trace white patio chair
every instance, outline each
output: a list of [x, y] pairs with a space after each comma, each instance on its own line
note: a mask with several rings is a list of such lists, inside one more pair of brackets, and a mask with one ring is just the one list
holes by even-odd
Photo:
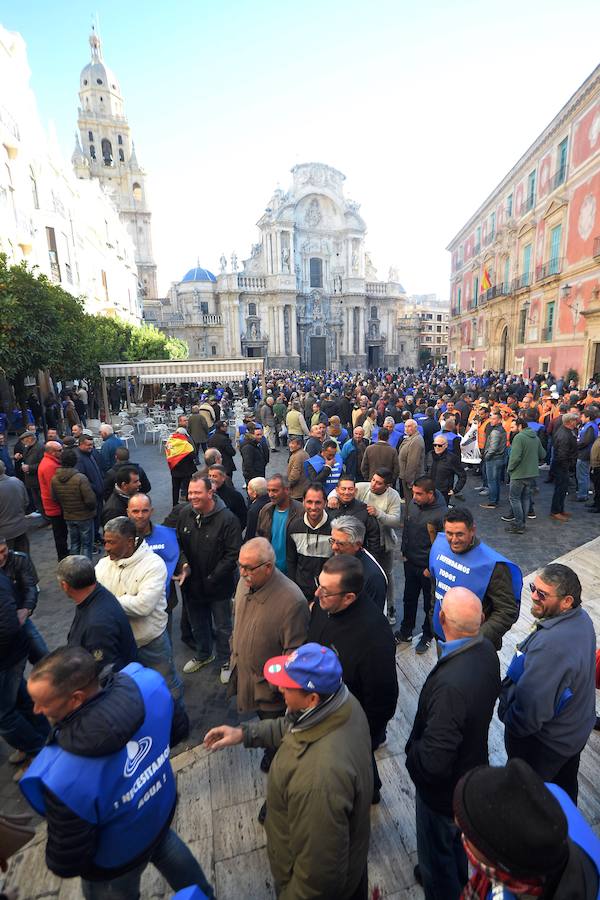
[[127, 447], [129, 447], [129, 441], [132, 441], [135, 447], [137, 448], [137, 443], [135, 437], [133, 424], [126, 424], [120, 427], [119, 437], [124, 441]]

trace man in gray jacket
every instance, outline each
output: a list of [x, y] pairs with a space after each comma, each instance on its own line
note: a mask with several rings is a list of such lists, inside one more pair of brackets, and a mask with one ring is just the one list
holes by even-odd
[[555, 562], [543, 568], [531, 584], [531, 612], [536, 621], [536, 628], [518, 645], [503, 682], [498, 713], [505, 726], [505, 743], [509, 759], [516, 757], [523, 759], [546, 781], [560, 785], [576, 804], [578, 789], [578, 772], [580, 755], [595, 724], [595, 665], [596, 643], [594, 627], [589, 615], [581, 607], [581, 584], [575, 572], [567, 566]]
[[425, 447], [423, 438], [418, 431], [417, 423], [412, 419], [408, 419], [405, 424], [405, 436], [400, 445], [398, 454], [399, 462], [399, 476], [402, 482], [403, 497], [408, 504], [412, 498], [412, 487], [416, 479], [424, 474], [425, 456]]
[[26, 488], [21, 480], [13, 476], [7, 476], [4, 462], [0, 461], [0, 532], [5, 538], [10, 549], [29, 553], [29, 543], [27, 533], [27, 526], [26, 513], [29, 500]]
[[492, 412], [489, 418], [490, 426], [487, 431], [484, 448], [482, 455], [484, 462], [489, 492], [487, 502], [479, 505], [485, 509], [496, 509], [498, 504], [500, 491], [500, 483], [507, 443], [506, 435], [501, 416], [499, 412]]

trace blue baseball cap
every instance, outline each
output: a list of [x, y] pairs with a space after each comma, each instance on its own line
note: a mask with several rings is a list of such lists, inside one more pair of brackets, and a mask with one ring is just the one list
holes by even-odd
[[332, 694], [336, 692], [342, 683], [342, 668], [338, 657], [334, 651], [317, 643], [309, 643], [302, 646], [288, 656], [280, 656], [269, 659], [264, 666], [263, 673], [266, 680], [270, 683], [280, 687], [310, 691], [314, 691], [320, 694]]

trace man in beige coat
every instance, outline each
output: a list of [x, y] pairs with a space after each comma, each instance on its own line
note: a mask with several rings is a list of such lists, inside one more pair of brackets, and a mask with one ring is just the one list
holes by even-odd
[[407, 504], [412, 498], [412, 486], [417, 478], [424, 474], [425, 447], [423, 438], [418, 431], [417, 423], [413, 419], [408, 419], [405, 424], [405, 436], [400, 445], [398, 456], [399, 460], [399, 476], [402, 482], [403, 496]]
[[[240, 578], [234, 599], [234, 625], [232, 639], [230, 694], [237, 694], [238, 712], [255, 711], [260, 719], [277, 718], [285, 713], [285, 705], [281, 694], [264, 679], [263, 666], [271, 656], [288, 654], [303, 644], [308, 629], [309, 613], [307, 602], [300, 588], [275, 567], [275, 554], [270, 542], [259, 536], [242, 545], [239, 556]], [[260, 767], [268, 772], [274, 753], [266, 750]]]
[[302, 437], [289, 435], [288, 438], [288, 448], [290, 452], [287, 468], [287, 478], [290, 489], [290, 495], [293, 500], [302, 500], [305, 488], [309, 484], [304, 468], [304, 462], [309, 459], [309, 455], [303, 448], [303, 441]]

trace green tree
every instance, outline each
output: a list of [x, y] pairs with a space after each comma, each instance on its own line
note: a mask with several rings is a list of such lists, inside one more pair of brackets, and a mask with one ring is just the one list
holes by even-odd
[[35, 274], [25, 263], [15, 266], [8, 266], [6, 256], [0, 253], [0, 369], [13, 384], [18, 402], [24, 410], [25, 404], [25, 378], [44, 368], [49, 368], [59, 376], [78, 368], [82, 361], [82, 348], [78, 338], [81, 333], [85, 318], [82, 299], [74, 297], [59, 286], [51, 283], [43, 274]]
[[168, 354], [168, 358], [174, 360], [189, 359], [189, 346], [187, 342], [181, 339], [174, 337], [168, 337], [165, 344]]

